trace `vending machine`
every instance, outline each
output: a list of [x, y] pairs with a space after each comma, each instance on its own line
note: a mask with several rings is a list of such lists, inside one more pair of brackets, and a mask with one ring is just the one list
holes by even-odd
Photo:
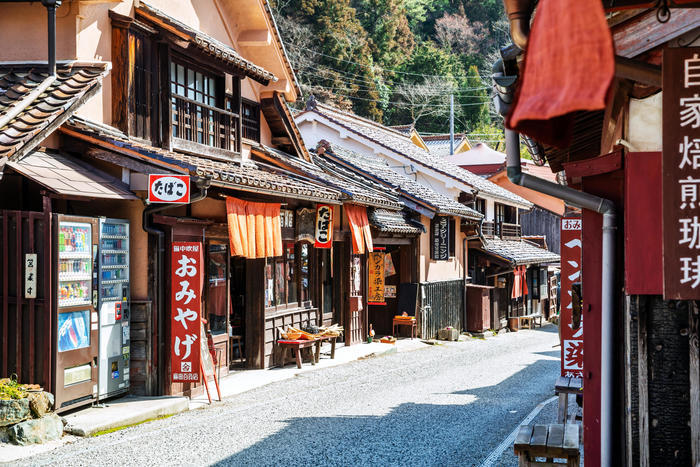
[[99, 399], [115, 396], [129, 390], [130, 331], [129, 247], [129, 222], [125, 220], [100, 218], [99, 223], [98, 286], [99, 334]]
[[56, 397], [55, 406], [59, 411], [85, 404], [91, 403], [97, 395], [98, 317], [95, 307], [96, 290], [94, 280], [96, 279], [94, 265], [97, 248], [97, 219], [58, 215], [54, 215], [54, 269], [55, 299], [54, 308], [56, 315], [54, 336], [55, 352], [54, 382]]

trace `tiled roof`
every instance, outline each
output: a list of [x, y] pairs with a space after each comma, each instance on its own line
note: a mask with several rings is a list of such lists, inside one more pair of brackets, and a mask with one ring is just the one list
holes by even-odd
[[161, 23], [166, 26], [168, 30], [174, 33], [180, 37], [187, 40], [205, 52], [235, 67], [254, 80], [266, 85], [271, 81], [274, 82], [279, 79], [272, 73], [244, 58], [235, 50], [231, 47], [206, 34], [191, 27], [166, 14], [162, 11], [142, 1], [135, 9], [136, 13], [145, 18], [157, 23]]
[[490, 253], [505, 259], [517, 266], [531, 264], [555, 263], [560, 261], [560, 256], [525, 240], [483, 239], [483, 250]]
[[46, 136], [58, 127], [90, 97], [101, 87], [101, 79], [109, 72], [110, 64], [105, 62], [59, 63], [56, 78], [49, 77], [47, 65], [38, 63], [16, 64], [0, 63], [0, 157], [17, 159], [30, 152], [38, 146]]
[[414, 198], [431, 207], [438, 213], [454, 215], [477, 220], [483, 217], [480, 213], [448, 197], [441, 194], [426, 186], [392, 170], [386, 160], [379, 158], [371, 158], [354, 152], [334, 144], [330, 151], [326, 151], [320, 159], [335, 161], [345, 167], [370, 176], [384, 184], [394, 189], [400, 194]]
[[194, 174], [211, 179], [214, 185], [245, 191], [261, 192], [272, 195], [326, 202], [338, 202], [342, 194], [337, 190], [307, 178], [301, 177], [275, 167], [269, 167], [249, 161], [244, 164], [218, 160], [156, 148], [130, 139], [117, 129], [74, 116], [66, 125], [68, 129], [87, 136], [100, 139], [113, 145], [117, 149], [127, 150], [129, 156], [138, 157], [142, 156], [150, 160], [154, 159], [181, 167]]
[[[449, 134], [445, 135], [441, 134], [442, 135], [432, 135], [422, 136], [423, 140], [428, 148], [431, 154], [442, 157], [450, 156], [450, 139]], [[455, 134], [454, 143], [454, 150], [457, 150], [466, 138], [463, 134]]]
[[363, 137], [368, 139], [425, 167], [457, 180], [483, 193], [498, 199], [510, 202], [528, 208], [532, 206], [530, 202], [513, 193], [445, 160], [445, 158], [431, 154], [416, 145], [406, 136], [400, 132], [350, 113], [317, 102], [315, 109], [309, 110], [317, 113]]
[[407, 136], [409, 136], [414, 129], [414, 126], [411, 124], [407, 124], [405, 125], [397, 125], [389, 126], [387, 127], [391, 129], [399, 132]]
[[36, 150], [24, 156], [21, 160], [8, 162], [7, 165], [16, 171], [55, 192], [63, 195], [93, 198], [124, 199], [138, 199], [133, 193], [129, 191], [128, 186], [115, 178], [94, 168], [74, 158], [50, 151]]
[[262, 151], [269, 157], [279, 162], [284, 166], [289, 167], [312, 179], [319, 181], [340, 191], [344, 194], [344, 198], [363, 205], [373, 206], [399, 210], [402, 206], [396, 195], [389, 193], [379, 185], [367, 179], [363, 179], [355, 174], [350, 176], [333, 173], [313, 163], [307, 162], [302, 159], [263, 145], [260, 149], [256, 149], [252, 151]]
[[384, 233], [411, 234], [418, 235], [423, 231], [418, 221], [411, 221], [407, 213], [403, 211], [392, 211], [384, 209], [375, 209], [368, 210], [368, 219], [371, 225], [381, 232]]

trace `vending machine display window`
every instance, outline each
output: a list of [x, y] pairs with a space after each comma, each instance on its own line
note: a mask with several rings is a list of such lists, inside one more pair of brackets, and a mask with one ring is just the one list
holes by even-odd
[[70, 222], [61, 222], [59, 226], [58, 241], [59, 259], [58, 270], [58, 307], [65, 307], [90, 304], [92, 299], [92, 226], [86, 223]]
[[84, 310], [59, 313], [58, 318], [58, 352], [64, 352], [84, 348], [90, 346], [90, 310]]

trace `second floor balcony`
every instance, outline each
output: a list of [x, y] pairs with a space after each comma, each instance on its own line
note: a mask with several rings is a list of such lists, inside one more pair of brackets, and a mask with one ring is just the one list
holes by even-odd
[[521, 227], [519, 224], [508, 223], [500, 221], [484, 221], [481, 225], [481, 233], [483, 237], [488, 238], [515, 239], [520, 239], [522, 234]]

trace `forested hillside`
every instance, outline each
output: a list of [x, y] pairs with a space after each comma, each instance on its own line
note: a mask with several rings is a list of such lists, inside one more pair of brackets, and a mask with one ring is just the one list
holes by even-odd
[[507, 43], [508, 27], [503, 10], [502, 0], [273, 0], [272, 4], [285, 45], [305, 95], [314, 94], [319, 101], [334, 104], [389, 125], [414, 123], [420, 132], [448, 132], [449, 126], [450, 94], [455, 98], [455, 131], [470, 133], [482, 140], [494, 139], [492, 124], [498, 121], [491, 113], [489, 103], [491, 65], [498, 55], [498, 48]]

